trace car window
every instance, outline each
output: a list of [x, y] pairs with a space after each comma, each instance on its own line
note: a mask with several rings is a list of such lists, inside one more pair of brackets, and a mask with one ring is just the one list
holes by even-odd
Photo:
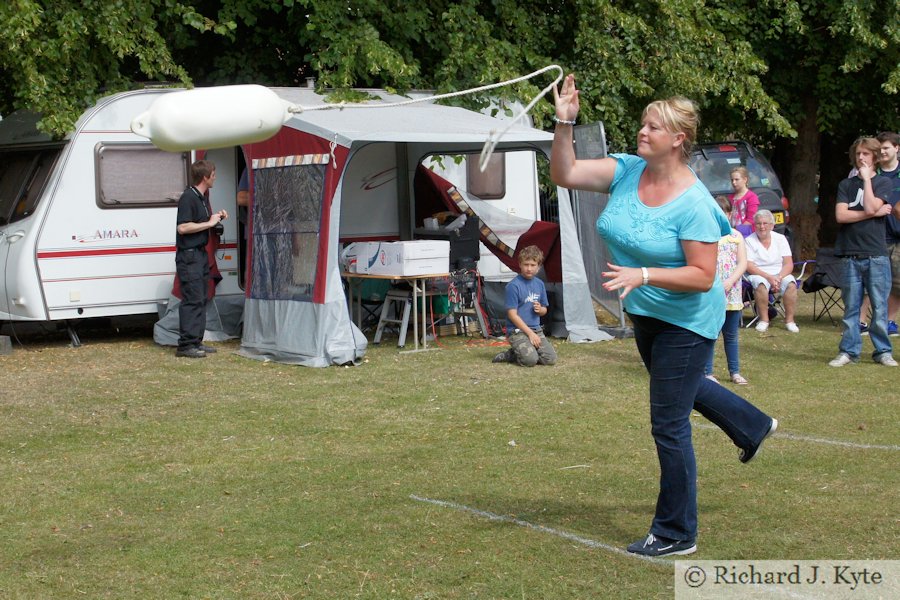
[[712, 194], [731, 193], [732, 189], [730, 181], [730, 171], [735, 166], [740, 166], [740, 161], [738, 158], [730, 159], [722, 155], [712, 155], [709, 160], [704, 160], [702, 156], [694, 155], [691, 165], [700, 179]]
[[746, 165], [750, 174], [749, 187], [766, 187], [773, 188], [780, 187], [777, 179], [772, 172], [769, 166], [751, 158]]
[[730, 194], [732, 190], [730, 179], [731, 169], [743, 165], [749, 170], [749, 188], [756, 188], [766, 187], [776, 190], [781, 193], [780, 183], [768, 163], [746, 155], [742, 156], [736, 152], [732, 153], [711, 152], [707, 151], [708, 160], [704, 158], [702, 154], [693, 154], [691, 161], [691, 166], [695, 171], [700, 179], [713, 195], [722, 194]]

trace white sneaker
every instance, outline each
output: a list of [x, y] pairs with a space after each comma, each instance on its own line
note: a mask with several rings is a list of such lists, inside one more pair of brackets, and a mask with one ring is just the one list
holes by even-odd
[[764, 321], [759, 321], [756, 325], [755, 327], [756, 331], [761, 332], [766, 332], [769, 326], [769, 323]]
[[[842, 352], [834, 359], [829, 362], [829, 366], [834, 367], [841, 367], [854, 362], [848, 354]], [[882, 355], [885, 356], [890, 356], [888, 355]]]
[[897, 367], [898, 365], [897, 361], [888, 353], [884, 353], [877, 357], [876, 362], [881, 364], [885, 366], [893, 367]]
[[795, 333], [799, 333], [799, 327], [793, 322], [789, 322], [791, 323], [786, 323], [786, 329], [790, 332]]

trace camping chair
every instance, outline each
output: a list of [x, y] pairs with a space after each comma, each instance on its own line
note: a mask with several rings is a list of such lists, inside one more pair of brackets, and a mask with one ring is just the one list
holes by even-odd
[[392, 288], [389, 280], [371, 279], [346, 279], [346, 290], [348, 297], [354, 299], [350, 307], [351, 315], [362, 332], [373, 330], [377, 327], [387, 292]]
[[[753, 316], [746, 324], [742, 323], [744, 328], [750, 328], [755, 325], [759, 319], [759, 315], [756, 309], [756, 303], [754, 291], [750, 282], [746, 277], [742, 277], [741, 283], [742, 287], [742, 295], [744, 307], [750, 309]], [[784, 311], [781, 301], [781, 293], [776, 294], [770, 289], [768, 296], [768, 315], [770, 321], [780, 314], [783, 319]]]
[[390, 281], [373, 279], [367, 279], [362, 282], [359, 293], [359, 301], [362, 314], [359, 325], [362, 331], [366, 331], [376, 328], [380, 319], [380, 314], [383, 309], [386, 296], [391, 287]]
[[[744, 327], [749, 328], [755, 325], [759, 318], [756, 308], [755, 296], [754, 291], [746, 275], [742, 279], [742, 295], [745, 308], [750, 308], [753, 314], [752, 318]], [[780, 290], [774, 290], [770, 289], [768, 296], [768, 315], [770, 321], [777, 316], [785, 317], [785, 313]], [[795, 276], [798, 292], [803, 285], [805, 273], [807, 266], [816, 261], [806, 261], [794, 262], [794, 270], [800, 267], [800, 274]]]
[[803, 282], [802, 288], [805, 293], [814, 293], [813, 316], [814, 322], [827, 315], [833, 325], [837, 325], [841, 315], [836, 318], [831, 311], [843, 313], [844, 308], [841, 295], [842, 272], [840, 259], [834, 256], [834, 248], [819, 248], [816, 253], [814, 272]]

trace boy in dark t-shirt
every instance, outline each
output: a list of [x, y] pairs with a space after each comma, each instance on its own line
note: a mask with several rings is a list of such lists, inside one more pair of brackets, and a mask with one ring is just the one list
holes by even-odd
[[891, 181], [875, 173], [875, 165], [881, 149], [878, 140], [871, 138], [860, 138], [850, 147], [850, 162], [857, 167], [859, 173], [840, 182], [835, 207], [836, 219], [840, 226], [835, 246], [835, 255], [842, 259], [842, 297], [844, 304], [843, 330], [838, 356], [828, 364], [833, 367], [839, 367], [859, 361], [862, 347], [862, 340], [858, 324], [863, 294], [869, 295], [873, 317], [870, 327], [870, 338], [874, 347], [872, 356], [874, 361], [885, 366], [896, 367], [897, 363], [892, 356], [892, 347], [887, 331], [887, 301], [891, 283], [891, 273], [885, 238], [885, 218], [893, 209], [887, 201], [890, 195]]

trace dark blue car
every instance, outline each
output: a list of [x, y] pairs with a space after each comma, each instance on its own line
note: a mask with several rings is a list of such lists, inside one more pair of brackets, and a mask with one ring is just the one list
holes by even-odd
[[772, 212], [775, 220], [775, 231], [785, 235], [793, 247], [793, 235], [789, 225], [789, 204], [780, 181], [766, 158], [749, 143], [742, 141], [717, 142], [694, 144], [690, 165], [713, 196], [730, 195], [733, 191], [730, 180], [731, 170], [737, 166], [745, 166], [749, 173], [749, 188], [756, 193], [760, 201], [759, 209], [766, 209]]

